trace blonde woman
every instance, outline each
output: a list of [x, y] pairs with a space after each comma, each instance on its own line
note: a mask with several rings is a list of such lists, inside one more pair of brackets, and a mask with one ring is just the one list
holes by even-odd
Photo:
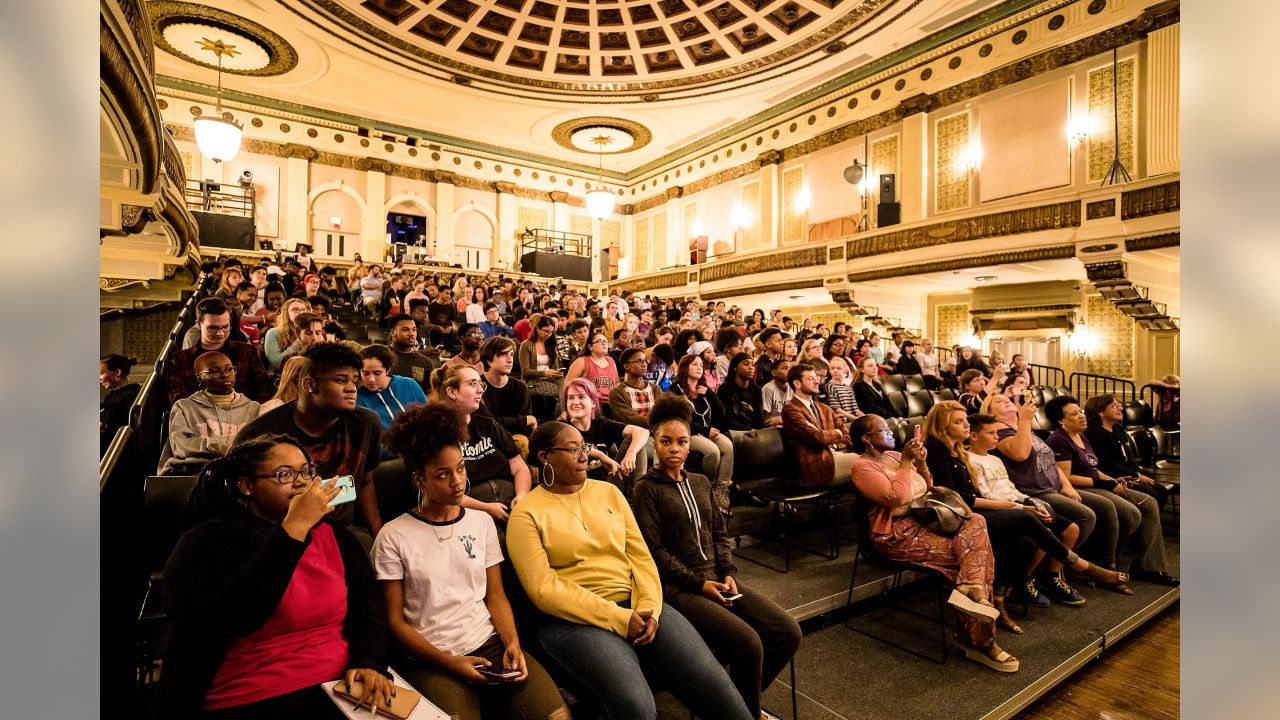
[[803, 344], [799, 354], [801, 361], [806, 362], [816, 359], [825, 359], [824, 354], [823, 341], [816, 339], [808, 339]]
[[304, 373], [307, 361], [305, 357], [298, 355], [290, 356], [284, 363], [277, 390], [274, 396], [261, 404], [259, 411], [260, 416], [279, 406], [297, 399], [299, 394], [300, 380]]
[[262, 343], [267, 359], [269, 370], [273, 372], [279, 372], [286, 357], [286, 350], [297, 340], [297, 334], [294, 322], [298, 315], [311, 310], [308, 301], [298, 298], [292, 298], [285, 301], [277, 317], [276, 326], [267, 331]]

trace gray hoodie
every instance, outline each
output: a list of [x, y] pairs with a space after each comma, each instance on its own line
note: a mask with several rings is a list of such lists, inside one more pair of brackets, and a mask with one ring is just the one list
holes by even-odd
[[160, 475], [194, 474], [210, 461], [225, 455], [239, 429], [258, 417], [259, 403], [235, 391], [231, 404], [224, 408], [216, 405], [204, 389], [176, 402], [171, 410], [168, 449], [171, 454], [160, 470]]

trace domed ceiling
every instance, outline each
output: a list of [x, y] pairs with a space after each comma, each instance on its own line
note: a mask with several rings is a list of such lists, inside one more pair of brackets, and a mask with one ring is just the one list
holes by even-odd
[[336, 26], [349, 33], [351, 42], [378, 47], [424, 68], [451, 73], [459, 83], [477, 82], [575, 95], [645, 93], [651, 101], [664, 91], [700, 89], [705, 93], [726, 90], [759, 74], [777, 75], [781, 71], [817, 61], [876, 31], [921, 0], [295, 0], [288, 4], [305, 19]]

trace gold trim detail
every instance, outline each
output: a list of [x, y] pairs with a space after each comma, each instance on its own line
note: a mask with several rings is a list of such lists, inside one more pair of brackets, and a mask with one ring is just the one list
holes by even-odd
[[1116, 213], [1116, 203], [1114, 198], [1087, 203], [1086, 208], [1086, 220], [1093, 220], [1110, 217], [1114, 217]]
[[615, 294], [627, 291], [634, 293], [676, 287], [682, 287], [688, 284], [687, 275], [684, 269], [629, 281], [610, 286], [610, 293]]
[[706, 293], [699, 293], [698, 297], [702, 300], [706, 301], [757, 293], [778, 292], [799, 289], [810, 289], [814, 287], [813, 281], [793, 281], [791, 282], [771, 284], [746, 288], [719, 290]]
[[170, 25], [177, 23], [192, 23], [222, 28], [244, 36], [254, 41], [267, 53], [269, 62], [263, 67], [250, 70], [221, 67], [222, 72], [235, 75], [265, 77], [283, 75], [296, 67], [299, 59], [296, 50], [281, 36], [267, 27], [248, 19], [220, 9], [176, 0], [153, 0], [147, 3], [155, 45], [180, 59], [192, 64], [210, 69], [218, 69], [218, 65], [202, 61], [190, 53], [174, 48], [164, 36], [164, 30]]
[[859, 258], [984, 238], [1036, 232], [1080, 226], [1081, 207], [1077, 200], [1048, 205], [1001, 212], [892, 232], [869, 238], [847, 241], [847, 259]]
[[1011, 252], [956, 258], [933, 262], [913, 264], [854, 273], [850, 273], [847, 277], [848, 282], [863, 282], [937, 272], [942, 272], [970, 268], [1058, 259], [1075, 258], [1075, 247], [1072, 243]]
[[1175, 232], [1130, 239], [1125, 240], [1125, 250], [1128, 252], [1134, 252], [1180, 246], [1180, 233]]
[[827, 261], [827, 253], [825, 247], [814, 247], [789, 251], [717, 264], [703, 268], [700, 272], [701, 282], [708, 283], [747, 275], [825, 265]]
[[1123, 192], [1121, 196], [1121, 219], [1126, 220], [1177, 211], [1180, 209], [1180, 181]]
[[599, 154], [617, 154], [637, 150], [649, 144], [652, 140], [652, 132], [645, 126], [637, 122], [621, 118], [606, 116], [592, 116], [565, 121], [555, 126], [551, 132], [551, 137], [558, 145], [575, 152], [585, 152], [571, 142], [573, 133], [584, 127], [601, 126], [612, 128], [631, 136], [634, 144], [620, 150], [603, 150]]

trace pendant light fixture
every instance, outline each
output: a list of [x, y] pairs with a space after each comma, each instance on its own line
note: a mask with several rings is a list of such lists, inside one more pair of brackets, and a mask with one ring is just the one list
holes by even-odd
[[204, 38], [201, 42], [201, 49], [213, 52], [217, 58], [218, 65], [216, 107], [214, 115], [210, 116], [202, 115], [194, 119], [194, 132], [197, 145], [202, 153], [217, 162], [228, 161], [234, 158], [239, 150], [243, 133], [241, 125], [232, 120], [224, 118], [221, 104], [222, 94], [221, 78], [223, 57], [233, 57], [238, 53], [233, 45], [227, 45], [220, 40], [214, 41]]
[[595, 144], [598, 160], [598, 179], [596, 188], [586, 194], [586, 204], [588, 213], [593, 219], [602, 220], [612, 215], [616, 199], [614, 194], [604, 187], [602, 176], [602, 160], [604, 148], [613, 142], [613, 138], [606, 134], [602, 133], [592, 137], [591, 142]]

